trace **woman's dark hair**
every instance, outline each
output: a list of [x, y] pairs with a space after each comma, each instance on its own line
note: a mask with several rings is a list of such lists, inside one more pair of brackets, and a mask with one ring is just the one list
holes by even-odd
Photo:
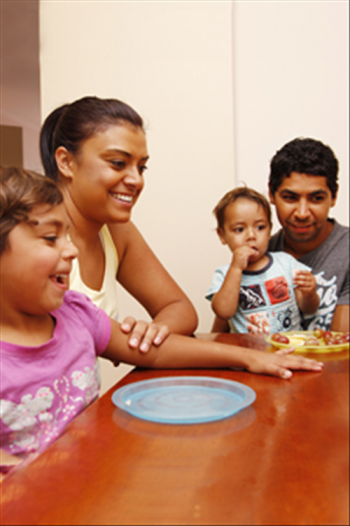
[[292, 172], [310, 175], [326, 177], [327, 185], [332, 194], [333, 199], [335, 197], [338, 189], [337, 176], [338, 178], [338, 161], [330, 147], [317, 140], [309, 138], [297, 138], [285, 144], [279, 151], [277, 151], [270, 164], [269, 187], [273, 196], [285, 178], [290, 176]]
[[0, 255], [3, 253], [7, 246], [8, 235], [15, 226], [21, 222], [28, 220], [28, 216], [32, 209], [38, 205], [47, 204], [53, 207], [63, 202], [63, 195], [55, 183], [51, 180], [38, 173], [15, 167], [0, 167]]
[[263, 208], [270, 226], [272, 228], [271, 209], [269, 203], [265, 197], [261, 194], [254, 190], [245, 186], [239, 187], [226, 193], [220, 200], [214, 209], [213, 212], [217, 220], [217, 227], [223, 230], [225, 221], [225, 212], [228, 205], [235, 202], [237, 199], [242, 198], [252, 201], [256, 203]]
[[40, 135], [40, 150], [41, 158], [45, 173], [50, 178], [57, 181], [58, 177], [58, 169], [55, 158], [55, 153], [58, 147], [63, 146], [70, 152], [74, 154], [78, 152], [83, 142], [97, 133], [103, 130], [110, 125], [128, 123], [135, 127], [144, 129], [143, 120], [135, 110], [125, 103], [116, 99], [103, 99], [91, 96], [87, 96], [72, 103], [63, 105], [52, 112], [46, 119], [42, 127]]

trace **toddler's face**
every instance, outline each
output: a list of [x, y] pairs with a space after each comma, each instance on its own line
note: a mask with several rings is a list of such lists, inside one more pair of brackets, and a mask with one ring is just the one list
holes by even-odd
[[52, 208], [48, 205], [38, 205], [30, 212], [28, 221], [21, 222], [9, 233], [8, 246], [1, 257], [1, 279], [2, 287], [1, 296], [7, 307], [21, 313], [33, 315], [40, 315], [56, 309], [61, 306], [65, 292], [68, 288], [69, 276], [73, 260], [78, 254], [76, 247], [68, 240], [67, 235], [69, 226], [68, 218], [63, 203]]
[[242, 197], [237, 199], [235, 202], [228, 205], [225, 211], [225, 219], [224, 228], [218, 231], [219, 236], [223, 244], [227, 244], [232, 252], [243, 246], [248, 246], [256, 250], [256, 257], [254, 257], [254, 263], [262, 258], [267, 250], [270, 237], [271, 228], [265, 213], [264, 209], [255, 202]]

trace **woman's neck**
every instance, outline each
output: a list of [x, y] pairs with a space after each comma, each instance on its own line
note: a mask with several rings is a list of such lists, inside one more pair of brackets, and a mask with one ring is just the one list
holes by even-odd
[[73, 200], [67, 187], [62, 187], [61, 189], [64, 196], [64, 204], [71, 223], [70, 235], [73, 242], [78, 242], [88, 247], [89, 246], [94, 245], [99, 237], [99, 233], [103, 225], [103, 224], [88, 219], [78, 209]]
[[94, 221], [88, 219], [82, 215], [76, 206], [67, 188], [63, 189], [65, 207], [71, 222], [69, 234], [71, 241], [75, 244], [79, 252], [78, 257], [80, 276], [84, 284], [91, 289], [99, 291], [102, 287], [105, 273], [105, 256], [100, 236], [100, 231], [103, 225]]

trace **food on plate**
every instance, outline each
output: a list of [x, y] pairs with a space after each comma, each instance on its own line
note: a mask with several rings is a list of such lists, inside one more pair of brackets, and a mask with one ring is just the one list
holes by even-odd
[[331, 331], [325, 331], [323, 334], [323, 339], [326, 345], [332, 344], [333, 340], [333, 336]]
[[279, 343], [286, 344], [290, 343], [290, 341], [288, 337], [279, 333], [275, 333], [271, 336], [271, 340]]
[[324, 333], [323, 329], [319, 328], [318, 328], [313, 331], [314, 338], [315, 337], [319, 339], [323, 337]]
[[346, 343], [349, 343], [349, 332], [345, 332], [345, 333], [341, 332], [333, 333], [330, 331], [325, 331], [323, 334], [323, 340], [325, 345], [338, 345]]
[[316, 346], [320, 345], [320, 341], [317, 337], [313, 336], [306, 339], [303, 344], [305, 346]]
[[349, 332], [339, 332], [325, 331], [321, 329], [316, 329], [313, 331], [296, 331], [288, 333], [274, 333], [269, 339], [269, 341], [277, 346], [282, 345], [288, 345], [295, 347], [306, 347], [310, 348], [314, 347], [327, 348], [343, 346], [349, 344]]

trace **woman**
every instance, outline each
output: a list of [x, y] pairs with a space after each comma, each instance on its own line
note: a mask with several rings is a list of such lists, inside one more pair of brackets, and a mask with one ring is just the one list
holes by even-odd
[[46, 175], [59, 182], [71, 224], [70, 237], [80, 251], [71, 275], [71, 288], [85, 293], [111, 317], [117, 317], [116, 280], [143, 305], [152, 318], [153, 322], [137, 321], [129, 315], [122, 324], [123, 331], [130, 334], [129, 345], [144, 352], [148, 350], [151, 344], [160, 345], [170, 332], [189, 335], [195, 331], [198, 322], [196, 313], [190, 301], [160, 263], [134, 224], [130, 220], [132, 209], [144, 186], [144, 174], [149, 156], [142, 118], [128, 105], [115, 99], [102, 99], [95, 97], [85, 97], [70, 104], [63, 105], [48, 116], [43, 125], [40, 138], [41, 157]]

